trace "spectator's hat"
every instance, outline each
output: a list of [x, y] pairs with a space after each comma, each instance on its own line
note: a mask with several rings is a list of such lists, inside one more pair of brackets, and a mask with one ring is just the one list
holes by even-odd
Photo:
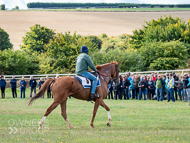
[[173, 76], [175, 73], [176, 72], [172, 72]]
[[187, 76], [188, 74], [189, 73], [184, 73], [184, 76]]

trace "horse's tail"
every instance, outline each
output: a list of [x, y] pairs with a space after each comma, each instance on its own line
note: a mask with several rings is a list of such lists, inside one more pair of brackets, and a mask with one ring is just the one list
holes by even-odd
[[29, 99], [29, 102], [28, 106], [31, 105], [32, 105], [33, 101], [43, 96], [45, 92], [48, 88], [51, 83], [55, 81], [55, 79], [50, 79], [48, 80], [44, 83], [40, 89], [40, 91], [34, 96]]

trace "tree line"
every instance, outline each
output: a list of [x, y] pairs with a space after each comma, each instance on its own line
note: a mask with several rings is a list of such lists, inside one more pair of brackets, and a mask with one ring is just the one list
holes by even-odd
[[0, 74], [39, 74], [62, 73], [75, 73], [75, 59], [80, 53], [80, 47], [84, 45], [88, 46], [90, 55], [95, 65], [98, 65], [111, 62], [112, 60], [116, 61], [120, 61], [120, 72], [135, 71], [158, 70], [170, 70], [188, 68], [190, 67], [189, 60], [190, 56], [190, 20], [186, 22], [178, 17], [174, 18], [171, 15], [167, 17], [161, 17], [156, 20], [154, 19], [145, 23], [142, 29], [134, 30], [132, 35], [122, 34], [117, 37], [109, 37], [104, 33], [98, 36], [88, 35], [83, 37], [79, 34], [67, 32], [63, 33], [58, 33], [54, 30], [38, 24], [34, 25], [30, 29], [22, 39], [23, 43], [19, 50], [14, 51], [7, 32], [0, 28]]
[[98, 7], [102, 6], [111, 7], [118, 6], [118, 3], [51, 3], [35, 2], [31, 2], [33, 3], [28, 3], [27, 6], [29, 8], [41, 8], [56, 7], [87, 7], [85, 6], [94, 7]]
[[73, 7], [84, 7], [82, 8], [91, 7], [113, 7], [126, 8], [137, 7], [135, 8], [144, 7], [168, 7], [172, 8], [174, 7], [185, 8], [189, 8], [190, 6], [190, 4], [175, 4], [177, 5], [171, 4], [143, 4], [127, 3], [51, 3], [35, 2], [30, 2], [32, 3], [28, 3], [27, 6], [29, 8], [55, 8], [66, 7], [64, 8]]

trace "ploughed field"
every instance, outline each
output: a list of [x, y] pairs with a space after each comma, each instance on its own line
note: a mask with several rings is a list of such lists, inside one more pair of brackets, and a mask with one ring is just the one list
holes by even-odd
[[[0, 142], [19, 142], [23, 143], [30, 142], [53, 142], [51, 143], [60, 142], [68, 143], [77, 142], [83, 143], [92, 142], [100, 142], [104, 143], [119, 142], [166, 142], [175, 143], [173, 142], [188, 143], [190, 139], [189, 133], [190, 129], [190, 109], [189, 104], [179, 101], [166, 103], [166, 101], [161, 102], [144, 100], [139, 101], [137, 100], [112, 100], [104, 99], [105, 103], [111, 108], [112, 123], [110, 129], [106, 125], [108, 119], [106, 110], [100, 106], [94, 123], [96, 128], [92, 129], [89, 124], [92, 116], [93, 106], [90, 102], [77, 100], [73, 98], [67, 100], [67, 115], [70, 122], [73, 126], [77, 127], [77, 129], [69, 129], [60, 113], [61, 113], [59, 105], [47, 118], [44, 124], [42, 131], [38, 131], [38, 120], [41, 120], [46, 110], [52, 103], [53, 99], [38, 99], [32, 106], [28, 106], [26, 101], [29, 97], [29, 89], [27, 89], [26, 95], [26, 99], [12, 99], [10, 89], [6, 89], [6, 99], [0, 99]], [[19, 96], [19, 90], [17, 90]]]
[[147, 21], [158, 18], [165, 15], [169, 17], [170, 13], [173, 17], [177, 17], [182, 18], [186, 21], [189, 19], [190, 11], [177, 11], [145, 12], [81, 12], [73, 11], [69, 12], [63, 11], [0, 11], [0, 27], [7, 31], [10, 36], [10, 39], [14, 46], [14, 49], [19, 49], [19, 45], [22, 45], [22, 37], [25, 36], [26, 32], [30, 30], [30, 27], [36, 24], [39, 24], [46, 27], [57, 30], [55, 32], [62, 32], [69, 31], [72, 33], [77, 32], [77, 34], [86, 35], [99, 35], [105, 32], [109, 36], [118, 36], [124, 33], [131, 34], [134, 29], [142, 28], [142, 24], [144, 24], [144, 21]]

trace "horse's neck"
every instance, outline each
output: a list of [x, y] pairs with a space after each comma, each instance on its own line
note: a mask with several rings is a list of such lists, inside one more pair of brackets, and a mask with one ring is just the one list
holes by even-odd
[[110, 81], [110, 78], [107, 78], [112, 76], [111, 75], [112, 65], [108, 65], [110, 66], [106, 66], [106, 67], [99, 70], [99, 72], [108, 76], [108, 77], [103, 77], [103, 80], [106, 81], [107, 85]]
[[106, 67], [101, 69], [99, 72], [104, 74], [110, 77], [111, 77], [111, 75], [112, 65], [108, 65], [110, 66], [106, 66]]

